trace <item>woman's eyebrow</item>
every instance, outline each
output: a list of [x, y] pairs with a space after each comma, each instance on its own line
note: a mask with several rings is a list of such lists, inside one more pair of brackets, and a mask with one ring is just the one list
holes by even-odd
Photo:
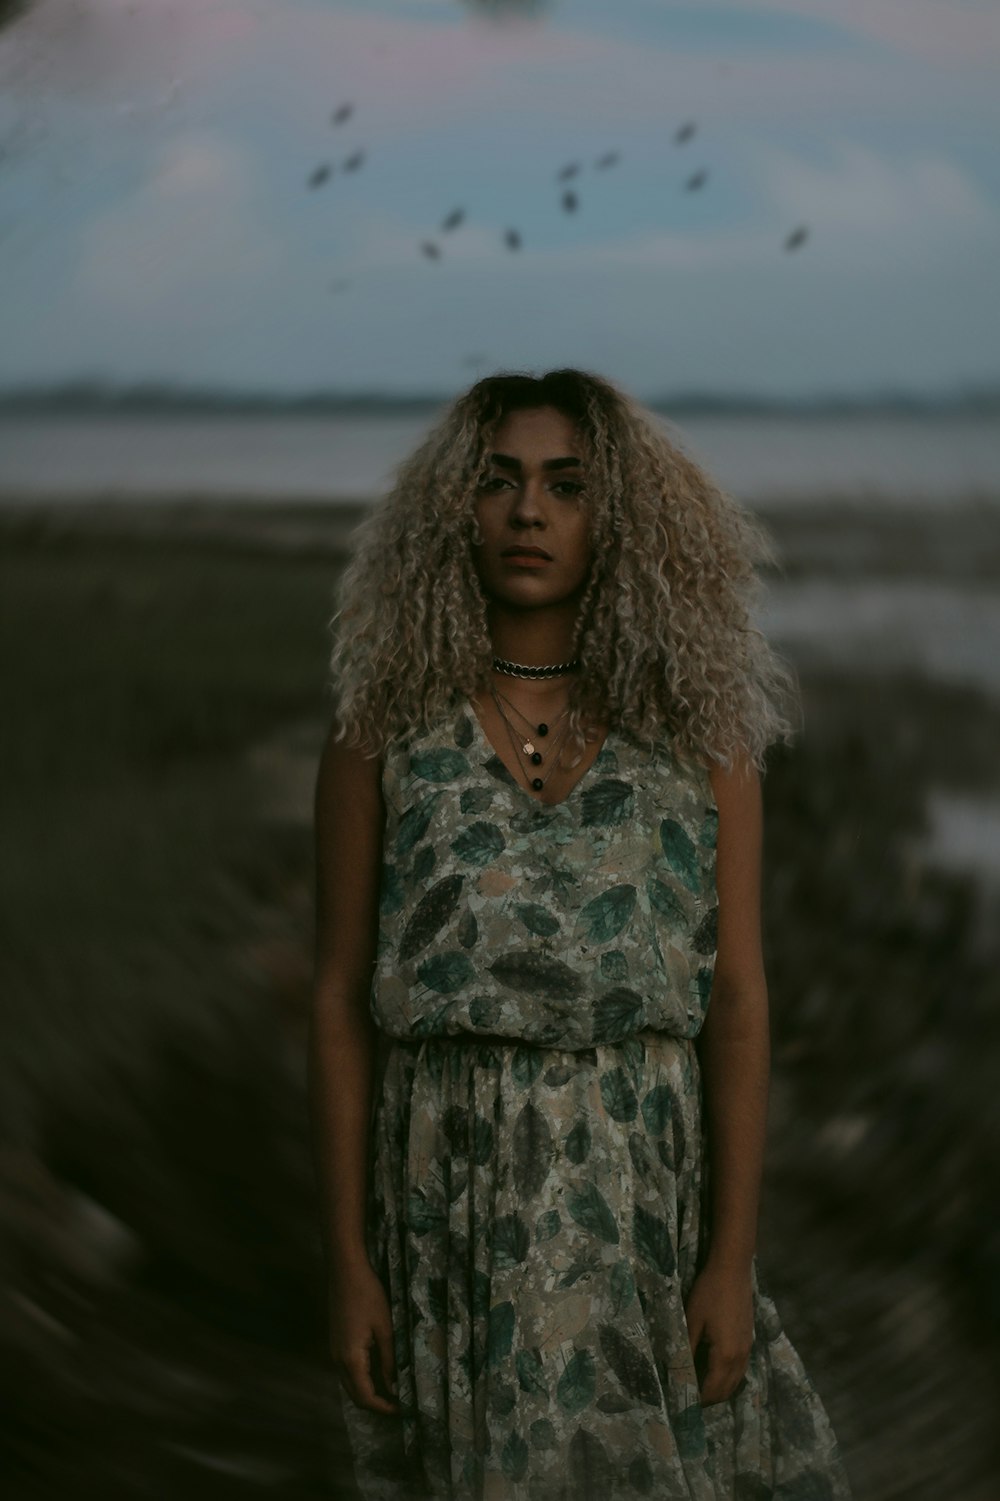
[[[549, 459], [542, 462], [542, 470], [556, 470], [582, 466], [579, 458], [570, 456]], [[499, 453], [492, 453], [488, 456], [492, 462], [501, 467], [517, 471], [521, 469], [521, 461], [515, 457]]]

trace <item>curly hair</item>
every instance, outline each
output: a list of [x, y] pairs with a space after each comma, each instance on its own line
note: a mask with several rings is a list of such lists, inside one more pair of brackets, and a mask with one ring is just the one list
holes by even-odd
[[395, 483], [352, 534], [352, 554], [338, 585], [329, 673], [338, 708], [335, 738], [379, 755], [391, 740], [447, 714], [456, 691], [470, 696], [489, 683], [493, 650], [487, 623], [487, 600], [472, 562], [471, 544], [482, 540], [473, 506], [488, 469], [494, 434], [509, 411], [553, 407], [574, 422], [585, 454], [592, 563], [574, 630], [572, 653], [582, 664], [571, 680], [569, 730], [582, 744], [593, 721], [609, 723], [651, 747], [666, 734], [680, 760], [731, 766], [744, 756], [763, 774], [767, 747], [800, 728], [787, 717], [801, 706], [793, 667], [776, 653], [749, 617], [762, 587], [756, 567], [778, 559], [763, 523], [721, 490], [641, 405], [596, 374], [565, 367], [540, 376], [505, 371], [480, 380], [453, 402], [415, 451], [394, 470]]

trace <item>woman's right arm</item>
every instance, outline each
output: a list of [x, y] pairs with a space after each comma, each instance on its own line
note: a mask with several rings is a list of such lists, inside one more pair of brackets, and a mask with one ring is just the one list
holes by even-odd
[[[330, 1300], [330, 1348], [342, 1384], [355, 1404], [389, 1414], [399, 1409], [391, 1394], [396, 1377], [391, 1319], [387, 1296], [366, 1252], [368, 1141], [378, 1035], [368, 1007], [377, 949], [379, 894], [385, 809], [381, 789], [381, 759], [334, 742], [334, 720], [320, 759], [315, 798], [316, 887], [316, 950], [309, 1039], [309, 1093], [311, 1129], [321, 1205], [322, 1231]], [[383, 1391], [376, 1391], [375, 1352]]]

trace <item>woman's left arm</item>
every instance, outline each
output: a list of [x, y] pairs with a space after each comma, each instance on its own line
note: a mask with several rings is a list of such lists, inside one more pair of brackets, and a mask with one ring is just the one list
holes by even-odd
[[761, 939], [761, 878], [763, 835], [762, 793], [759, 774], [745, 756], [728, 772], [718, 767], [709, 773], [719, 813], [716, 870], [718, 930], [714, 979], [706, 1017], [696, 1044], [703, 1075], [710, 1176], [711, 1231], [708, 1252], [685, 1305], [692, 1351], [703, 1345], [700, 1376], [702, 1405], [727, 1399], [745, 1373], [753, 1338], [752, 1274], [766, 1129], [770, 1057], [768, 998]]

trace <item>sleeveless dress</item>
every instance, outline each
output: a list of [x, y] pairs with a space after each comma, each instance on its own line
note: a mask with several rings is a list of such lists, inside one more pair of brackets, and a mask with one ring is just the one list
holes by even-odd
[[461, 1498], [470, 1501], [674, 1501], [764, 1501], [849, 1501], [851, 1491], [829, 1418], [752, 1265], [754, 1339], [746, 1377], [729, 1400], [701, 1406], [683, 1304], [707, 1251], [710, 1208], [697, 1037], [707, 1011], [716, 947], [715, 847], [718, 815], [707, 770], [685, 768], [664, 740], [651, 752], [616, 730], [562, 803], [546, 806], [521, 787], [492, 748], [468, 698], [457, 696], [448, 718], [388, 746], [382, 774], [386, 808], [378, 947], [370, 1010], [382, 1036], [369, 1139], [367, 1252], [388, 1294], [401, 1409], [392, 1416], [357, 1407], [337, 1385], [359, 1493], [367, 1501]]

